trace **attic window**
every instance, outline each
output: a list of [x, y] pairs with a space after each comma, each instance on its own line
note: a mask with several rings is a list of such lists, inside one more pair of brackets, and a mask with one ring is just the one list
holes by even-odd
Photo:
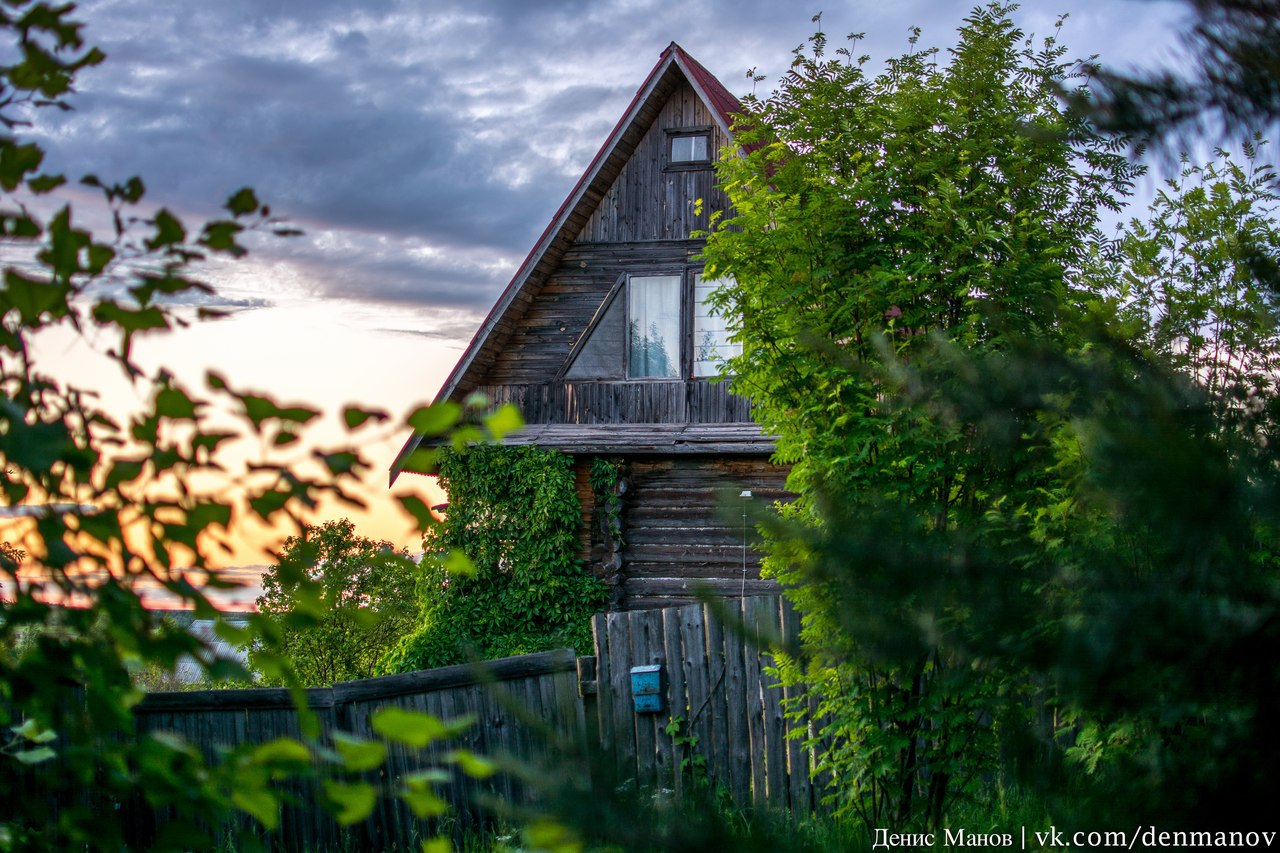
[[676, 167], [705, 166], [711, 162], [711, 138], [710, 128], [685, 128], [668, 131], [668, 166]]

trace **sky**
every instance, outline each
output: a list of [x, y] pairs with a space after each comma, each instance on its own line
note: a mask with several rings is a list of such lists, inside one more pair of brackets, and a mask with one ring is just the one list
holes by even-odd
[[[872, 56], [872, 66], [907, 49], [909, 26], [922, 27], [921, 44], [948, 45], [970, 5], [949, 0], [852, 1], [805, 4], [750, 0], [673, 3], [654, 0], [366, 0], [356, 3], [333, 0], [91, 0], [78, 10], [88, 41], [106, 51], [107, 62], [80, 75], [71, 113], [40, 110], [27, 132], [48, 150], [47, 169], [117, 181], [139, 174], [148, 186], [148, 202], [194, 220], [213, 216], [233, 191], [246, 185], [304, 235], [292, 239], [254, 240], [249, 259], [199, 269], [230, 318], [140, 342], [138, 358], [196, 384], [214, 366], [236, 385], [334, 411], [352, 401], [401, 413], [432, 398], [471, 336], [669, 42], [677, 41], [736, 94], [768, 94], [814, 26], [815, 11], [835, 47], [848, 32], [866, 33], [859, 50]], [[1049, 36], [1062, 12], [1070, 13], [1059, 37], [1079, 57], [1098, 54], [1105, 65], [1124, 69], [1173, 62], [1185, 5], [1154, 0], [1032, 0], [1014, 15], [1026, 31]], [[98, 353], [111, 342], [52, 335], [40, 345], [45, 370], [100, 391], [106, 408], [126, 412], [145, 396], [106, 367]], [[406, 436], [396, 433], [362, 448], [374, 463], [365, 514], [327, 508], [328, 515], [352, 515], [361, 534], [417, 549], [418, 537], [385, 488], [387, 469]], [[279, 544], [279, 531], [246, 528], [235, 533], [236, 549], [221, 559], [229, 566], [261, 566]], [[426, 492], [426, 478], [400, 477], [397, 490]], [[74, 189], [73, 200], [86, 202], [88, 190]]]

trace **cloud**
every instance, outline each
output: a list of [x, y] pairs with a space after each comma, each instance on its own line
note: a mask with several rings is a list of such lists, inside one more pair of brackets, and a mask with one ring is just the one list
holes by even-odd
[[[587, 164], [666, 44], [675, 38], [739, 93], [753, 88], [743, 73], [754, 65], [768, 78], [760, 90], [767, 93], [814, 26], [808, 15], [769, 0], [673, 4], [647, 0], [443, 0], [429, 4], [392, 0], [351, 4], [334, 0], [239, 0], [194, 6], [151, 0], [104, 0], [81, 8], [89, 38], [107, 49], [108, 62], [83, 74], [76, 113], [40, 115], [37, 130], [49, 149], [51, 166], [77, 174], [92, 170], [111, 180], [142, 172], [156, 202], [186, 214], [211, 215], [231, 191], [246, 184], [308, 234], [286, 248], [265, 249], [270, 260], [289, 265], [319, 295], [483, 308], [492, 302]], [[861, 47], [879, 60], [906, 50], [907, 26], [924, 25], [926, 43], [948, 44], [968, 7], [932, 0], [870, 6], [849, 0], [828, 5], [822, 22], [835, 48], [851, 30], [869, 33]], [[1134, 48], [1123, 42], [1135, 4], [1076, 0], [1084, 37], [1128, 58], [1163, 42], [1147, 36]], [[1168, 28], [1176, 4], [1142, 3], [1144, 24]], [[1053, 26], [1040, 9], [1018, 13], [1039, 31]], [[1063, 39], [1071, 46], [1075, 33], [1069, 21]]]

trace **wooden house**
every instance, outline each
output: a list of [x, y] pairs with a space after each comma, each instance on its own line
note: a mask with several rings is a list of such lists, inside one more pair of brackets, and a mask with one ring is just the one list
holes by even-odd
[[[761, 506], [782, 496], [785, 471], [768, 462], [775, 445], [750, 418], [750, 400], [730, 392], [728, 382], [717, 381], [718, 358], [732, 353], [723, 321], [708, 310], [703, 298], [716, 284], [703, 280], [699, 256], [705, 240], [695, 238], [729, 202], [715, 184], [713, 163], [721, 148], [732, 143], [731, 121], [741, 104], [718, 80], [674, 42], [666, 48], [623, 115], [490, 312], [440, 391], [438, 399], [459, 401], [478, 390], [497, 404], [511, 402], [523, 412], [527, 427], [505, 441], [556, 448], [573, 456], [584, 512], [583, 551], [590, 567], [612, 585], [612, 607], [632, 609], [689, 602], [701, 586], [724, 596], [775, 591], [774, 583], [759, 579], [758, 556], [746, 544], [754, 536], [744, 511], [749, 500]], [[624, 461], [625, 489], [620, 532], [600, 525], [588, 476], [596, 455]], [[417, 447], [421, 437], [409, 439], [396, 465]]]

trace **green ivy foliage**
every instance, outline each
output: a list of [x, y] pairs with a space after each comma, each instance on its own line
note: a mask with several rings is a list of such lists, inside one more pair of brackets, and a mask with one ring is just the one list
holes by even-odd
[[441, 452], [438, 462], [439, 481], [450, 497], [444, 521], [429, 530], [424, 542], [427, 553], [420, 590], [423, 612], [422, 623], [386, 658], [384, 671], [397, 672], [459, 663], [476, 656], [487, 659], [570, 646], [587, 655], [591, 648], [590, 617], [604, 604], [604, 585], [584, 571], [579, 555], [578, 533], [582, 517], [571, 458], [557, 451], [538, 448], [481, 445]]

